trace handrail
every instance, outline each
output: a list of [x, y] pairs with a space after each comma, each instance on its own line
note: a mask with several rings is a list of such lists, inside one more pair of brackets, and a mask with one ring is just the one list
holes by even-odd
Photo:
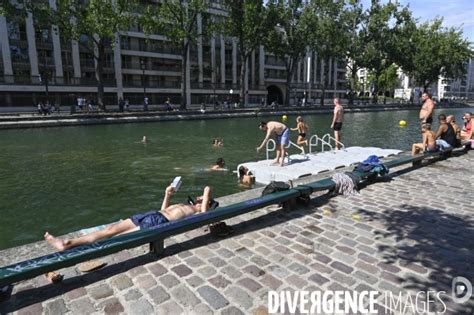
[[[333, 149], [332, 145], [316, 135], [312, 135], [314, 136], [311, 136], [309, 144], [309, 153], [313, 153], [312, 148], [313, 146], [317, 148], [319, 142], [321, 142], [321, 152], [324, 152], [325, 150], [325, 146], [329, 146], [331, 152]], [[313, 144], [313, 139], [315, 139], [316, 143]]]
[[[268, 161], [269, 157], [269, 153], [275, 151], [276, 149], [276, 144], [275, 140], [271, 139], [267, 141], [266, 146], [266, 158]], [[290, 140], [288, 145], [284, 147], [287, 149], [293, 146], [301, 150], [301, 147]], [[289, 155], [285, 156], [288, 158], [288, 162], [291, 162]], [[272, 146], [271, 149], [269, 143], [270, 145], [270, 142]]]
[[[321, 138], [325, 141], [326, 138], [328, 138], [328, 141], [326, 142], [330, 143], [332, 139], [336, 145], [339, 144], [341, 145], [343, 150], [345, 149], [345, 145], [341, 142], [337, 140], [328, 133], [326, 134]], [[331, 146], [331, 151], [332, 149], [332, 144]]]
[[[104, 256], [126, 249], [133, 248], [148, 243], [158, 252], [163, 250], [163, 240], [168, 237], [182, 233], [212, 223], [217, 222], [273, 204], [289, 201], [299, 197], [307, 197], [313, 192], [331, 189], [335, 184], [329, 177], [318, 181], [298, 186], [288, 190], [278, 192], [219, 208], [209, 212], [197, 214], [178, 221], [168, 223], [153, 229], [145, 229], [89, 244], [24, 261], [0, 268], [0, 287], [37, 276], [47, 272], [74, 265], [87, 260]], [[404, 164], [419, 162], [428, 157], [434, 157], [443, 155], [447, 152], [426, 153], [415, 156], [407, 156], [384, 163], [388, 168]], [[367, 178], [377, 173], [367, 172], [359, 172], [361, 180]]]

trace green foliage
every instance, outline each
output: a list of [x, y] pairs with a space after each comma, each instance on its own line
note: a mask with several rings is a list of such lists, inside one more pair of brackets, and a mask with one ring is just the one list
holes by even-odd
[[397, 67], [395, 64], [391, 64], [390, 66], [383, 70], [379, 72], [378, 76], [375, 72], [371, 72], [368, 77], [369, 84], [377, 85], [381, 90], [385, 91], [389, 91], [391, 92], [397, 87], [398, 83]]
[[187, 1], [177, 0], [166, 0], [159, 4], [150, 5], [146, 6], [140, 21], [144, 31], [147, 34], [165, 34], [167, 39], [176, 46], [181, 46], [186, 41], [192, 43], [196, 43], [200, 35], [198, 31], [197, 24], [198, 14], [204, 15], [209, 7], [209, 0], [191, 0]]
[[470, 43], [462, 38], [462, 32], [456, 28], [444, 28], [442, 25], [442, 19], [436, 19], [431, 22], [423, 23], [417, 27], [411, 39], [412, 47], [406, 53], [407, 59], [402, 65], [403, 70], [413, 77], [416, 83], [426, 88], [442, 76], [448, 79], [453, 79], [462, 78], [466, 73], [466, 63], [472, 55], [470, 48]]
[[167, 40], [178, 49], [181, 54], [182, 60], [182, 74], [181, 109], [186, 108], [187, 84], [187, 78], [188, 74], [186, 70], [188, 60], [189, 44], [196, 44], [200, 36], [211, 33], [213, 29], [209, 27], [202, 27], [203, 33], [200, 33], [197, 26], [198, 16], [202, 17], [204, 26], [208, 17], [206, 13], [210, 5], [209, 0], [190, 0], [186, 1], [180, 0], [166, 0], [159, 4], [147, 5], [140, 19], [140, 22], [146, 34], [164, 34]]
[[269, 26], [268, 22], [269, 20], [267, 16], [268, 12], [263, 4], [263, 0], [225, 0], [224, 4], [229, 16], [224, 20], [223, 29], [226, 35], [236, 38], [238, 42], [238, 50], [241, 62], [240, 77], [240, 103], [246, 106], [246, 97], [247, 92], [245, 89], [246, 63], [251, 53], [264, 43]]
[[309, 20], [302, 17], [308, 14], [308, 8], [302, 0], [290, 0], [286, 1], [280, 0], [274, 0], [267, 3], [268, 13], [267, 17], [268, 33], [265, 42], [265, 49], [285, 61], [287, 77], [286, 84], [286, 101], [289, 102], [290, 92], [290, 84], [298, 63], [304, 56], [307, 50], [307, 42], [303, 39], [309, 37], [310, 31], [307, 22]]

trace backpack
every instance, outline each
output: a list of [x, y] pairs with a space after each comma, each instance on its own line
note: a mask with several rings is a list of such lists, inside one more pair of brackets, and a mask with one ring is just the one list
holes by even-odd
[[287, 190], [291, 187], [287, 183], [279, 181], [271, 181], [263, 190], [262, 192], [262, 196], [270, 194], [275, 192]]

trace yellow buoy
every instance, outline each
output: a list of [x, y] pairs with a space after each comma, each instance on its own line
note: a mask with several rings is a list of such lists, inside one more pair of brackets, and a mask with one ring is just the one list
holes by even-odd
[[399, 126], [402, 127], [406, 126], [407, 124], [408, 123], [404, 120], [400, 120], [399, 122]]
[[288, 119], [287, 115], [283, 115], [281, 119], [282, 119], [283, 122], [286, 122]]

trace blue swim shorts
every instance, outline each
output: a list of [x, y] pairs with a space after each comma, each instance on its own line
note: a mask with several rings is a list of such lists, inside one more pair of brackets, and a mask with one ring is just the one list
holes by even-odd
[[139, 226], [141, 230], [142, 229], [153, 228], [158, 226], [169, 222], [167, 218], [160, 212], [156, 211], [148, 211], [150, 212], [136, 214], [130, 217], [131, 221], [137, 226]]
[[277, 135], [276, 140], [275, 138], [276, 142], [277, 145], [282, 144], [286, 146], [289, 145], [290, 137], [289, 138], [290, 133], [288, 128], [286, 128], [281, 135]]

